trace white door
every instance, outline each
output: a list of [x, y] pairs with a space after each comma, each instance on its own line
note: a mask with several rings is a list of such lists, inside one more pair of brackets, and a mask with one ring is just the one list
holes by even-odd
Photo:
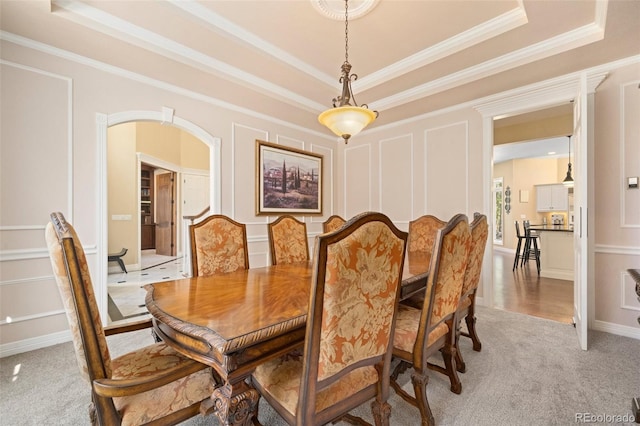
[[588, 178], [587, 174], [588, 150], [589, 131], [587, 108], [587, 85], [586, 74], [582, 74], [574, 102], [574, 127], [572, 139], [575, 153], [574, 168], [574, 204], [575, 208], [574, 229], [574, 249], [575, 253], [574, 268], [574, 321], [580, 347], [587, 351], [587, 329], [588, 325], [587, 310], [588, 278], [587, 262], [588, 258], [588, 223], [587, 219], [588, 209]]
[[204, 209], [210, 205], [209, 194], [209, 175], [182, 174], [183, 182], [182, 191], [183, 195], [182, 216], [193, 216], [201, 213]]

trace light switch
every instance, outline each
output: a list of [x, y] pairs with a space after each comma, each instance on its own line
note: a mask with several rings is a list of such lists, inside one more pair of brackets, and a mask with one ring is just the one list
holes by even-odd
[[638, 182], [639, 178], [637, 177], [628, 177], [628, 189], [638, 189]]

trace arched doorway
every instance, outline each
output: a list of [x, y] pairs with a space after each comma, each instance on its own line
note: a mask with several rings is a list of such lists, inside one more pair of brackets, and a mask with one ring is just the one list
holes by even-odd
[[97, 211], [98, 222], [97, 239], [98, 271], [93, 275], [97, 278], [94, 284], [97, 301], [103, 324], [107, 324], [108, 319], [107, 310], [108, 299], [107, 280], [108, 264], [107, 260], [108, 248], [108, 199], [107, 168], [108, 128], [113, 125], [137, 121], [151, 121], [172, 125], [189, 133], [201, 141], [209, 147], [209, 163], [210, 167], [209, 176], [210, 183], [209, 188], [210, 212], [215, 213], [220, 212], [220, 138], [214, 137], [200, 127], [184, 119], [173, 115], [173, 109], [163, 107], [163, 111], [129, 111], [112, 114], [96, 114], [96, 121], [98, 148], [97, 174], [98, 178]]

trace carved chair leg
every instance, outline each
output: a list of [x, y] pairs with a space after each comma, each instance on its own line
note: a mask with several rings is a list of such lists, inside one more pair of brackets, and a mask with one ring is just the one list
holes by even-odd
[[470, 312], [465, 318], [465, 321], [467, 325], [469, 336], [472, 340], [473, 344], [473, 350], [479, 352], [482, 346], [478, 336], [476, 332], [475, 325], [476, 319], [474, 314]]
[[416, 400], [421, 416], [421, 426], [435, 426], [435, 421], [428, 402], [426, 389], [429, 379], [427, 375], [423, 373], [414, 372], [412, 375], [412, 381]]
[[380, 400], [376, 399], [372, 402], [371, 406], [375, 424], [377, 426], [389, 426], [390, 424], [389, 422], [391, 414], [391, 405], [386, 402], [378, 401]]
[[455, 363], [456, 351], [455, 346], [448, 344], [441, 350], [445, 366], [446, 373], [450, 380], [451, 385], [450, 388], [451, 392], [456, 394], [460, 394], [462, 389], [462, 385], [457, 374]]
[[459, 340], [461, 333], [461, 321], [458, 320], [456, 329], [455, 344], [456, 352], [455, 356], [457, 371], [462, 373], [466, 372], [466, 365], [464, 362], [463, 358], [459, 349]]

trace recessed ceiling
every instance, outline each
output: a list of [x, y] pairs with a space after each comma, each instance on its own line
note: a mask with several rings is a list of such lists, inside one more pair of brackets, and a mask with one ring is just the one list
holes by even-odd
[[[40, 0], [36, 1], [0, 1], [0, 37], [8, 42], [18, 43], [116, 73], [135, 75], [285, 121], [328, 135], [328, 131], [317, 122], [317, 115], [331, 104], [341, 87], [338, 79], [344, 56], [344, 21], [321, 16], [310, 1], [251, 0], [237, 1], [124, 0], [120, 1]], [[381, 114], [371, 128], [388, 124], [594, 66], [640, 54], [640, 1], [436, 0], [380, 0], [364, 16], [349, 22], [349, 60], [359, 78], [352, 84], [358, 103], [365, 103]], [[350, 1], [355, 10], [360, 1]]]

